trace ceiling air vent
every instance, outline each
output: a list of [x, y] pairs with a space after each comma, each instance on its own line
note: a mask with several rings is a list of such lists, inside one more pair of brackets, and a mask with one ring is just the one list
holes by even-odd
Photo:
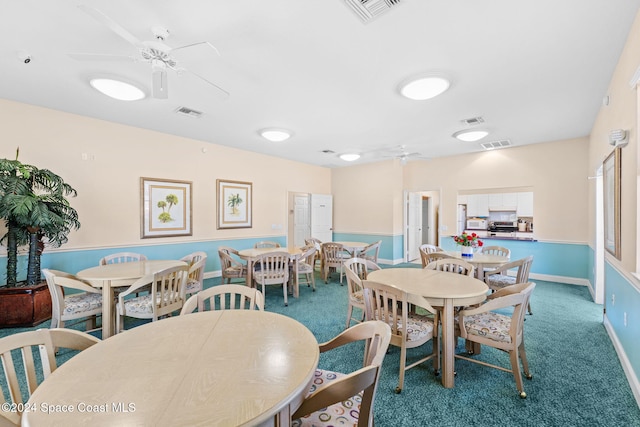
[[475, 117], [471, 118], [465, 119], [461, 121], [462, 123], [468, 126], [472, 126], [484, 123], [486, 121], [481, 117]]
[[499, 141], [494, 141], [483, 143], [480, 144], [482, 148], [486, 150], [490, 150], [502, 148], [507, 147], [512, 145], [510, 140], [497, 140]]
[[401, 0], [344, 0], [347, 5], [353, 10], [364, 23], [367, 23], [388, 11], [394, 6], [400, 3]]
[[180, 107], [174, 111], [176, 112], [176, 113], [192, 117], [196, 117], [196, 118], [200, 117], [203, 113], [199, 111], [195, 110], [185, 107]]
[[334, 151], [329, 149], [324, 149], [326, 150], [322, 150], [322, 153], [327, 154], [332, 154], [336, 153]]

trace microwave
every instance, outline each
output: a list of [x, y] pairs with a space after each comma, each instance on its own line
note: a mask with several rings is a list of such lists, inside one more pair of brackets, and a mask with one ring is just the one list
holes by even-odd
[[467, 219], [466, 229], [475, 230], [487, 230], [487, 220], [479, 219]]

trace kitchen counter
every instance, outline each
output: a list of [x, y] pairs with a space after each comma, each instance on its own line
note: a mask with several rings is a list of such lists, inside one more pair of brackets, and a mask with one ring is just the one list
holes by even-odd
[[533, 237], [517, 237], [497, 236], [488, 236], [484, 237], [481, 237], [481, 240], [499, 240], [520, 241], [525, 241], [534, 242], [538, 241], [532, 236]]

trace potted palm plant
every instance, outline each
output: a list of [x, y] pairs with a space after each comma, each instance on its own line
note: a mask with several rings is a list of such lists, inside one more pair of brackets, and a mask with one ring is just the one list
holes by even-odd
[[[16, 152], [16, 160], [0, 159], [0, 217], [5, 223], [7, 232], [0, 240], [7, 248], [6, 284], [0, 287], [0, 327], [33, 326], [51, 317], [51, 302], [46, 283], [41, 280], [40, 259], [46, 244], [52, 247], [57, 247], [67, 242], [70, 231], [80, 227], [76, 210], [70, 206], [67, 196], [76, 196], [76, 191], [58, 175], [48, 170], [21, 163]], [[26, 277], [18, 281], [18, 248], [28, 246], [28, 260]]]

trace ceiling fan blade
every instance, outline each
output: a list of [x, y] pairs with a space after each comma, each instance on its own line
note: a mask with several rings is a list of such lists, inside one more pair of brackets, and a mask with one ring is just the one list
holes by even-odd
[[137, 61], [137, 58], [133, 56], [122, 55], [106, 54], [100, 54], [78, 53], [69, 53], [68, 56], [74, 59], [84, 61], [84, 60], [99, 61], [124, 61], [133, 62]]
[[168, 87], [167, 74], [165, 69], [154, 69], [152, 73], [152, 94], [153, 98], [160, 99], [168, 99]]
[[128, 31], [116, 22], [100, 11], [91, 7], [79, 3], [78, 8], [90, 15], [100, 22], [107, 26], [109, 29], [128, 42], [138, 48], [145, 48], [142, 42]]
[[192, 43], [192, 44], [182, 46], [173, 48], [169, 51], [171, 52], [182, 49], [185, 49], [197, 46], [204, 45], [208, 46], [209, 47], [219, 56], [220, 56], [220, 54], [216, 47], [214, 45], [207, 41], [203, 41], [203, 42]]
[[219, 86], [205, 78], [191, 71], [184, 69], [182, 70], [185, 71], [199, 78], [210, 85], [217, 89], [220, 93], [224, 95], [225, 98], [230, 96], [230, 93], [225, 90]]

